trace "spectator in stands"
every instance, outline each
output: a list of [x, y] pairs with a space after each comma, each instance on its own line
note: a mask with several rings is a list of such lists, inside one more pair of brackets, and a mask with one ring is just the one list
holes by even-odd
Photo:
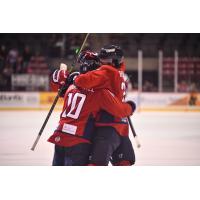
[[186, 81], [181, 81], [178, 85], [178, 92], [188, 92], [188, 83], [187, 85]]
[[20, 55], [17, 59], [17, 68], [16, 73], [23, 73], [24, 72], [23, 69], [23, 57], [21, 56]]
[[29, 62], [32, 55], [30, 48], [28, 45], [26, 45], [23, 51], [23, 55], [22, 53], [23, 58], [22, 73], [26, 73], [27, 71], [27, 67]]
[[0, 72], [2, 72], [4, 68], [5, 64], [6, 56], [7, 52], [6, 54], [6, 47], [3, 45], [1, 45], [0, 50]]
[[198, 103], [198, 88], [196, 83], [192, 82], [189, 87], [190, 96], [189, 103], [188, 101], [189, 105], [193, 106], [198, 105], [197, 101]]
[[189, 86], [188, 90], [190, 91], [188, 92], [197, 92], [198, 90], [196, 84], [197, 83], [192, 82]]
[[0, 50], [0, 91], [2, 91], [6, 89], [6, 86], [7, 82], [6, 78], [3, 73], [5, 67], [6, 55], [7, 57], [6, 47], [3, 45], [1, 45]]
[[17, 71], [17, 62], [19, 54], [18, 50], [16, 49], [18, 48], [13, 48], [8, 52], [7, 61], [7, 69], [12, 68], [13, 73], [16, 73]]
[[150, 92], [148, 91], [153, 91], [154, 89], [153, 84], [147, 80], [145, 80], [143, 87], [143, 91]]
[[62, 35], [60, 34], [52, 34], [51, 38], [49, 40], [49, 55], [52, 57], [59, 57], [63, 56], [63, 55], [65, 40], [64, 40]]
[[5, 60], [7, 55], [6, 46], [5, 45], [1, 45], [0, 50], [0, 57], [4, 59]]
[[3, 70], [2, 75], [3, 81], [4, 79], [3, 84], [6, 86], [2, 89], [5, 90], [10, 91], [11, 89], [11, 77], [13, 73], [13, 69], [11, 65], [7, 64], [6, 64], [4, 69]]

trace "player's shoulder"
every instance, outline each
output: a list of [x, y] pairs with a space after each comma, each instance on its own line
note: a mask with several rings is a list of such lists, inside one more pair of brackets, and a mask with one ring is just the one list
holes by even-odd
[[110, 95], [114, 97], [116, 96], [108, 89], [100, 89], [94, 92], [96, 92], [100, 95], [103, 96], [107, 95], [105, 96], [110, 96]]
[[68, 96], [69, 93], [75, 94], [76, 93], [80, 93], [80, 91], [76, 86], [72, 84], [72, 85], [69, 86], [65, 93], [65, 97]]
[[120, 67], [120, 71], [121, 71], [125, 72], [126, 68], [126, 66], [124, 62], [122, 62]]
[[118, 72], [119, 71], [125, 71], [125, 67], [126, 69], [125, 64], [124, 62], [122, 63], [121, 64], [119, 68], [116, 68], [110, 65], [102, 65], [96, 70], [105, 70]]
[[118, 72], [118, 70], [112, 66], [110, 65], [103, 65], [99, 67], [98, 70], [110, 71], [114, 72]]

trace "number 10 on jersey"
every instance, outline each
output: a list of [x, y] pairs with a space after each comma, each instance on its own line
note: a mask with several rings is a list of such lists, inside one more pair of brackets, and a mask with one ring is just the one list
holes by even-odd
[[[69, 117], [74, 119], [78, 119], [79, 116], [85, 100], [86, 99], [86, 95], [84, 94], [77, 93], [73, 94], [74, 93], [69, 93], [68, 96], [67, 104], [66, 105], [67, 107], [63, 112], [61, 116], [64, 117], [62, 118]], [[80, 99], [80, 101], [77, 100]], [[69, 112], [66, 111], [69, 110]]]

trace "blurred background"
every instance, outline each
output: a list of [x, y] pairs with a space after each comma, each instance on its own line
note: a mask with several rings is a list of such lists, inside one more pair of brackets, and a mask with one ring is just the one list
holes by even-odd
[[[84, 49], [90, 49], [98, 52], [103, 45], [110, 44], [119, 45], [124, 50], [128, 88], [128, 93], [127, 98], [133, 99], [137, 105], [137, 113], [131, 117], [136, 130], [141, 139], [142, 147], [140, 150], [136, 149], [137, 165], [200, 165], [200, 156], [198, 152], [200, 151], [200, 76], [200, 34], [192, 33], [92, 33], [89, 36]], [[85, 33], [49, 33], [27, 34], [21, 33], [15, 34], [0, 34], [0, 130], [0, 165], [50, 165], [53, 152], [53, 146], [46, 142], [47, 137], [52, 133], [57, 124], [59, 118], [59, 114], [63, 103], [60, 98], [43, 134], [46, 139], [41, 139], [40, 144], [36, 153], [30, 152], [30, 147], [40, 128], [54, 99], [56, 94], [50, 91], [50, 76], [54, 70], [59, 68], [60, 63], [65, 63], [70, 67], [76, 54], [76, 50], [80, 47], [86, 35]], [[135, 144], [132, 137], [133, 146]]]
[[[106, 44], [116, 44], [121, 46], [124, 51], [127, 65], [127, 72], [133, 90], [138, 90], [146, 92], [196, 92], [200, 90], [200, 34], [181, 33], [179, 34], [156, 34], [152, 33], [138, 34], [127, 33], [115, 34], [100, 34], [94, 33], [89, 36], [86, 47], [95, 51], [99, 51], [102, 46]], [[60, 62], [64, 62], [70, 65], [74, 57], [76, 48], [79, 48], [86, 34], [77, 33], [65, 34], [58, 33], [46, 34], [18, 34], [0, 34], [0, 91], [49, 91], [48, 78], [54, 69], [59, 66]]]

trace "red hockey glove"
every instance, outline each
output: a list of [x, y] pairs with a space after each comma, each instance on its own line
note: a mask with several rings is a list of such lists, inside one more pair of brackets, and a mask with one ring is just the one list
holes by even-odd
[[64, 85], [69, 74], [70, 73], [66, 70], [55, 70], [55, 71], [52, 76], [52, 82], [59, 85], [60, 86]]

